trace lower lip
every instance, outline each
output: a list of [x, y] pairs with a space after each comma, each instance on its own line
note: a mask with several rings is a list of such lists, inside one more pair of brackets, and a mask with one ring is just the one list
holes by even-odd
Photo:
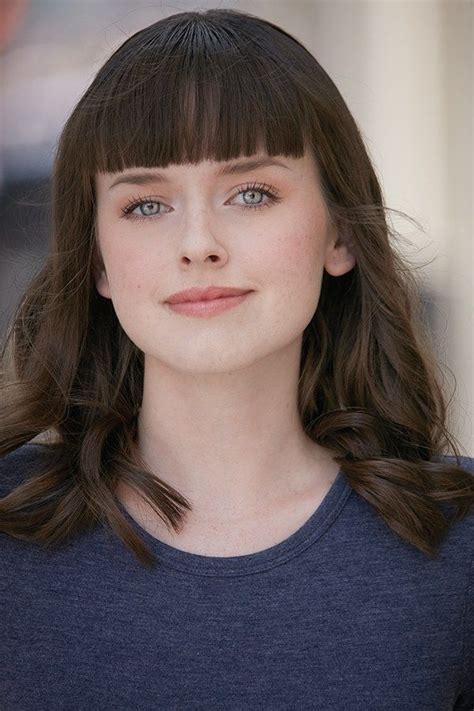
[[236, 296], [224, 297], [212, 300], [192, 302], [184, 302], [173, 304], [168, 304], [171, 309], [176, 312], [187, 315], [202, 317], [216, 315], [234, 307], [243, 302], [251, 292]]

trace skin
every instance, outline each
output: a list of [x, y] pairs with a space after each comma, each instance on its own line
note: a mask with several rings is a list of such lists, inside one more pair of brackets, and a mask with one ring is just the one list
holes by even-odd
[[[313, 442], [303, 431], [297, 411], [297, 391], [302, 335], [317, 308], [324, 270], [337, 277], [355, 267], [355, 256], [339, 238], [329, 219], [320, 188], [318, 170], [312, 153], [298, 159], [277, 156], [288, 167], [269, 166], [238, 174], [216, 177], [220, 162], [174, 165], [161, 169], [173, 182], [142, 185], [121, 184], [109, 189], [114, 179], [139, 171], [131, 168], [119, 174], [101, 173], [96, 176], [98, 258], [93, 266], [97, 291], [111, 301], [126, 335], [145, 353], [144, 394], [138, 424], [140, 454], [154, 473], [178, 489], [193, 504], [180, 537], [189, 537], [181, 548], [203, 551], [205, 538], [218, 531], [231, 536], [236, 527], [248, 531], [246, 553], [251, 537], [263, 532], [258, 549], [299, 526], [323, 498], [339, 471], [331, 452]], [[172, 294], [190, 286], [231, 286], [254, 290], [238, 307], [209, 318], [196, 318], [173, 312], [164, 301]], [[120, 210], [135, 198], [152, 198], [151, 210], [159, 210], [159, 216], [135, 207], [137, 219], [125, 218]], [[273, 203], [263, 192], [247, 192], [247, 184], [255, 181], [276, 188], [281, 201]], [[137, 496], [120, 484], [118, 494], [129, 510], [137, 508]], [[279, 532], [270, 525], [281, 512]], [[160, 538], [170, 541], [173, 536], [160, 529]], [[266, 205], [259, 210], [245, 205]], [[145, 525], [151, 533], [150, 517]], [[149, 168], [138, 172], [157, 172]]]

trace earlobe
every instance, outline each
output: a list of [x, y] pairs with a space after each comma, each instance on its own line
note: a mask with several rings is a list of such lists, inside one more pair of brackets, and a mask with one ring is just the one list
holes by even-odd
[[99, 294], [106, 298], [111, 298], [110, 290], [109, 287], [108, 280], [105, 269], [102, 269], [99, 274], [95, 278], [96, 288]]
[[324, 267], [329, 274], [333, 276], [340, 276], [350, 271], [356, 264], [356, 259], [353, 247], [353, 242], [346, 233], [332, 242], [329, 247], [327, 252]]
[[110, 299], [111, 297], [108, 280], [105, 268], [101, 260], [99, 259], [97, 254], [94, 254], [92, 267], [96, 288], [98, 293], [104, 297]]

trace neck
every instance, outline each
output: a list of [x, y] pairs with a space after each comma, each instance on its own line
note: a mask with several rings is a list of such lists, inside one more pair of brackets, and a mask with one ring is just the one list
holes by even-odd
[[232, 373], [202, 374], [176, 372], [153, 360], [146, 362], [143, 400], [138, 422], [138, 450], [152, 472], [178, 490], [193, 503], [193, 516], [205, 518], [219, 514], [222, 518], [251, 516], [262, 508], [262, 502], [277, 503], [327, 484], [328, 476], [333, 477], [337, 470], [330, 451], [314, 442], [304, 433], [297, 407], [297, 394], [299, 357], [289, 350], [278, 358], [273, 357]]

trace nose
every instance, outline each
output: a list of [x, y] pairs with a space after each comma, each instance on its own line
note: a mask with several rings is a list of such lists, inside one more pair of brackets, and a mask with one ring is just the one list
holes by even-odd
[[183, 231], [179, 245], [179, 261], [183, 264], [207, 262], [224, 264], [227, 260], [227, 250], [223, 236], [219, 237], [216, 225], [212, 223], [208, 213], [204, 208], [192, 210], [190, 210], [184, 221]]

